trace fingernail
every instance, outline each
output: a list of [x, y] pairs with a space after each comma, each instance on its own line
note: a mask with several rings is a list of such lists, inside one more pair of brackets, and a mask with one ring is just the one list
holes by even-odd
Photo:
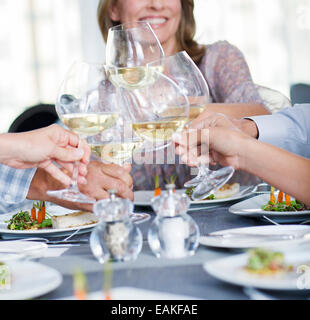
[[79, 184], [83, 184], [86, 185], [87, 183], [87, 182], [86, 178], [85, 178], [81, 176], [79, 178]]
[[74, 150], [74, 156], [79, 157], [79, 158], [83, 157], [84, 153], [84, 149], [80, 148], [78, 148]]

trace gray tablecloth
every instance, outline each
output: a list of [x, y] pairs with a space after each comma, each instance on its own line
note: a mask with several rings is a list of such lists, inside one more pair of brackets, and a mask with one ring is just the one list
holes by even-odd
[[[214, 249], [200, 245], [195, 255], [184, 259], [157, 259], [150, 250], [146, 239], [147, 231], [154, 216], [153, 212], [152, 219], [139, 225], [144, 237], [143, 249], [136, 261], [124, 263], [113, 263], [113, 287], [133, 287], [205, 299], [237, 300], [249, 298], [243, 292], [242, 288], [219, 281], [208, 274], [203, 269], [202, 264], [213, 259], [239, 253], [235, 251], [223, 249]], [[61, 256], [56, 258], [42, 258], [38, 261], [59, 270], [63, 276], [63, 282], [57, 289], [39, 298], [40, 299], [58, 299], [73, 295], [73, 289], [72, 275], [77, 266], [86, 273], [90, 293], [102, 289], [103, 279], [103, 268], [93, 256], [88, 244], [84, 244], [77, 247], [72, 247]], [[260, 220], [236, 216], [227, 211], [231, 203], [226, 206], [203, 210], [191, 211], [190, 214], [198, 224], [202, 235], [209, 232], [231, 228], [264, 225], [270, 223]], [[278, 295], [279, 298], [305, 298], [301, 295], [293, 297], [289, 294]], [[136, 208], [137, 211], [152, 212], [149, 208]], [[84, 234], [76, 237], [87, 238], [90, 234]]]

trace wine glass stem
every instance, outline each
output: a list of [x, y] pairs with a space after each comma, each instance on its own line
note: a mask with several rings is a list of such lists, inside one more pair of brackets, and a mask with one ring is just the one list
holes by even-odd
[[211, 171], [210, 170], [207, 165], [200, 164], [198, 167], [199, 170], [198, 175], [200, 176], [204, 176], [209, 175], [207, 174]]
[[79, 161], [75, 161], [74, 164], [72, 177], [70, 187], [69, 185], [69, 190], [76, 192], [79, 192], [78, 183], [77, 181], [78, 177], [79, 165]]

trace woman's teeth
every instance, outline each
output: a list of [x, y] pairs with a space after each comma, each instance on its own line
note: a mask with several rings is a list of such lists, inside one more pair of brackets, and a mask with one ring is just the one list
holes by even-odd
[[144, 19], [142, 20], [150, 24], [162, 24], [166, 22], [166, 19], [164, 18], [147, 18], [149, 19]]

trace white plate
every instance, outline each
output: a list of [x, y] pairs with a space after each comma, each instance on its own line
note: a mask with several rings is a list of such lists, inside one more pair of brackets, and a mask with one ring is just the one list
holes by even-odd
[[10, 271], [12, 279], [11, 288], [5, 289], [6, 288], [0, 289], [0, 300], [12, 300], [29, 299], [33, 298], [38, 297], [51, 291], [57, 288], [61, 284], [62, 280], [62, 275], [56, 270], [42, 264], [26, 261], [18, 261], [14, 262], [7, 262], [8, 270]]
[[[88, 232], [95, 226], [98, 224], [96, 223], [92, 224], [78, 227], [59, 229], [55, 229], [49, 228], [51, 229], [27, 230], [11, 230], [7, 229], [7, 223], [4, 221], [7, 221], [15, 214], [19, 211], [18, 209], [12, 212], [6, 214], [0, 215], [0, 234], [3, 239], [7, 239], [21, 237], [23, 238], [28, 237], [45, 237], [43, 236], [52, 237], [56, 237], [69, 235], [75, 231], [79, 230], [79, 233]], [[52, 209], [48, 209], [48, 213], [51, 215], [60, 215], [61, 210], [61, 214], [65, 214], [75, 212], [74, 210], [70, 210], [62, 207], [59, 207], [55, 213]], [[24, 209], [30, 212], [30, 207], [28, 210]]]
[[297, 267], [303, 264], [309, 264], [310, 260], [310, 252], [306, 251], [300, 252], [289, 251], [285, 253], [285, 262], [289, 265], [293, 265], [294, 269], [290, 272], [272, 276], [270, 275], [266, 276], [249, 274], [243, 268], [247, 263], [248, 255], [247, 253], [219, 259], [209, 262], [204, 263], [203, 267], [209, 274], [220, 280], [236, 285], [248, 287], [254, 287], [262, 289], [277, 290], [298, 290], [298, 278], [302, 276], [296, 272]]
[[[83, 226], [70, 228], [58, 229], [53, 229], [25, 230], [11, 230], [7, 229], [7, 223], [4, 221], [7, 221], [15, 214], [20, 210], [18, 209], [6, 214], [0, 215], [0, 234], [3, 239], [8, 239], [22, 237], [20, 238], [31, 237], [53, 237], [66, 236], [78, 230], [78, 233], [84, 233], [89, 232], [98, 224], [95, 223]], [[63, 215], [77, 211], [75, 210], [71, 210], [57, 205], [47, 206], [47, 212], [51, 215]], [[150, 215], [146, 213], [134, 213], [132, 217], [132, 221], [137, 224], [144, 222], [150, 219]], [[30, 212], [30, 209], [24, 208], [22, 209]]]
[[226, 238], [201, 236], [200, 239], [200, 244], [213, 247], [225, 248], [234, 249], [242, 249], [259, 247], [263, 246], [274, 247], [286, 247], [290, 245], [294, 246], [300, 243], [306, 241], [310, 241], [297, 236], [310, 232], [310, 226], [300, 225], [267, 225], [269, 226], [264, 226], [241, 228], [236, 228], [223, 230], [211, 233], [215, 235], [218, 234], [233, 234], [231, 233], [258, 235], [291, 235], [297, 237], [294, 239], [273, 239], [268, 237], [264, 239], [260, 237], [256, 238], [248, 237], [246, 236], [242, 237], [242, 236]]
[[[240, 189], [239, 193], [238, 193], [231, 197], [222, 199], [206, 200], [194, 201], [190, 201], [191, 205], [214, 205], [218, 206], [220, 204], [231, 201], [242, 199], [252, 194], [252, 189], [247, 186], [241, 186]], [[154, 197], [154, 191], [150, 190], [142, 190], [138, 191], [134, 191], [134, 204], [138, 206], [150, 206], [151, 199]], [[179, 189], [178, 188], [177, 193], [183, 194], [185, 191], [185, 189]]]
[[229, 209], [230, 213], [242, 216], [249, 217], [261, 218], [264, 216], [268, 217], [278, 222], [297, 222], [305, 220], [310, 217], [310, 211], [308, 210], [295, 212], [289, 211], [283, 212], [265, 211], [260, 208], [269, 202], [270, 196], [269, 194], [262, 194], [232, 205]]

